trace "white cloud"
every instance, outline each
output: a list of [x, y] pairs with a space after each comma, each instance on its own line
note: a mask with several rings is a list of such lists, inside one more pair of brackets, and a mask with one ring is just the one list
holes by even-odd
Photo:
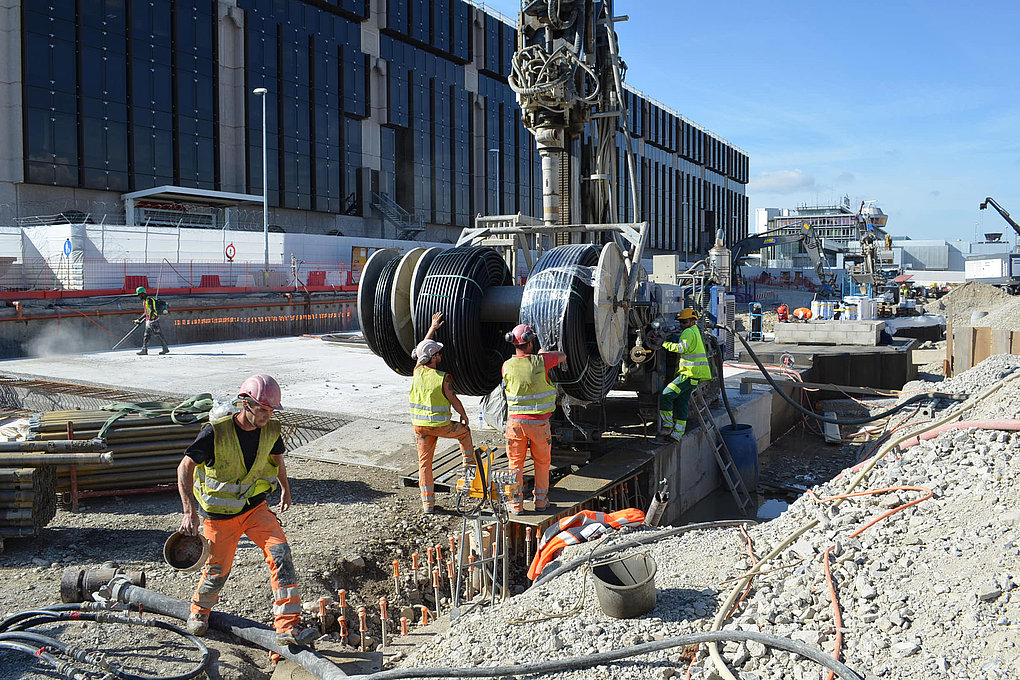
[[856, 178], [854, 174], [848, 171], [844, 171], [837, 176], [834, 181], [837, 184], [849, 184], [854, 182]]
[[777, 194], [787, 194], [813, 187], [815, 183], [814, 176], [803, 172], [800, 168], [791, 170], [782, 170], [760, 174], [748, 184], [748, 192], [772, 193]]

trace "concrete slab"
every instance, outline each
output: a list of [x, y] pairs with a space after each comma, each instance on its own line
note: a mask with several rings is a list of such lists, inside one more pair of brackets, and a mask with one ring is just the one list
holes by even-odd
[[409, 424], [397, 427], [393, 422], [371, 419], [358, 419], [314, 441], [290, 451], [289, 455], [302, 458], [339, 463], [346, 463], [383, 468], [397, 472], [418, 460], [413, 432]]

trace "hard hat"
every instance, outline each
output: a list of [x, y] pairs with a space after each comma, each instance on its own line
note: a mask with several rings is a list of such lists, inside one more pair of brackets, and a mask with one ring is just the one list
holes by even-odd
[[269, 375], [259, 374], [250, 377], [243, 382], [238, 392], [239, 397], [249, 398], [261, 406], [271, 408], [275, 410], [282, 410], [281, 399], [281, 389], [277, 381]]
[[178, 531], [170, 535], [164, 544], [163, 549], [164, 560], [172, 567], [178, 571], [187, 572], [195, 571], [203, 566], [208, 558], [210, 550], [208, 541], [202, 535], [194, 535], [190, 536]]
[[685, 308], [677, 315], [677, 319], [682, 320], [695, 319], [696, 321], [699, 317], [697, 313], [691, 308]]
[[145, 294], [147, 293], [146, 289], [142, 286], [140, 286], [136, 288], [136, 295]]
[[513, 330], [505, 335], [506, 341], [516, 346], [521, 346], [533, 341], [537, 340], [537, 335], [535, 331], [532, 327], [525, 324], [518, 324]]
[[443, 350], [444, 345], [434, 340], [428, 339], [423, 339], [416, 347], [412, 354], [412, 358], [415, 358], [419, 364], [427, 364], [435, 355]]

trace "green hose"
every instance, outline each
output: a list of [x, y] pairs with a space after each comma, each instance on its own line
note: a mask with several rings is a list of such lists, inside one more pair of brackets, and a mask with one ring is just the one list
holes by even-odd
[[117, 411], [103, 426], [97, 434], [97, 438], [104, 438], [107, 431], [121, 418], [128, 415], [138, 415], [144, 418], [156, 418], [169, 416], [173, 423], [181, 425], [191, 424], [207, 418], [213, 404], [212, 394], [207, 393], [201, 393], [191, 397], [180, 403], [151, 401], [147, 402], [118, 402], [104, 406], [101, 410]]

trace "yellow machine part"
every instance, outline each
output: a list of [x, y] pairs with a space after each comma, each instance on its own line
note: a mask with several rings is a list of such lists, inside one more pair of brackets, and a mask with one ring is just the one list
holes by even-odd
[[[471, 483], [469, 497], [474, 498], [483, 498], [482, 478], [489, 479], [494, 459], [494, 450], [488, 447], [476, 447], [474, 451], [474, 455], [477, 468], [477, 473]], [[489, 498], [493, 500], [497, 499], [496, 485], [490, 482]], [[457, 492], [463, 492], [464, 488], [465, 480], [458, 478], [457, 487]]]

